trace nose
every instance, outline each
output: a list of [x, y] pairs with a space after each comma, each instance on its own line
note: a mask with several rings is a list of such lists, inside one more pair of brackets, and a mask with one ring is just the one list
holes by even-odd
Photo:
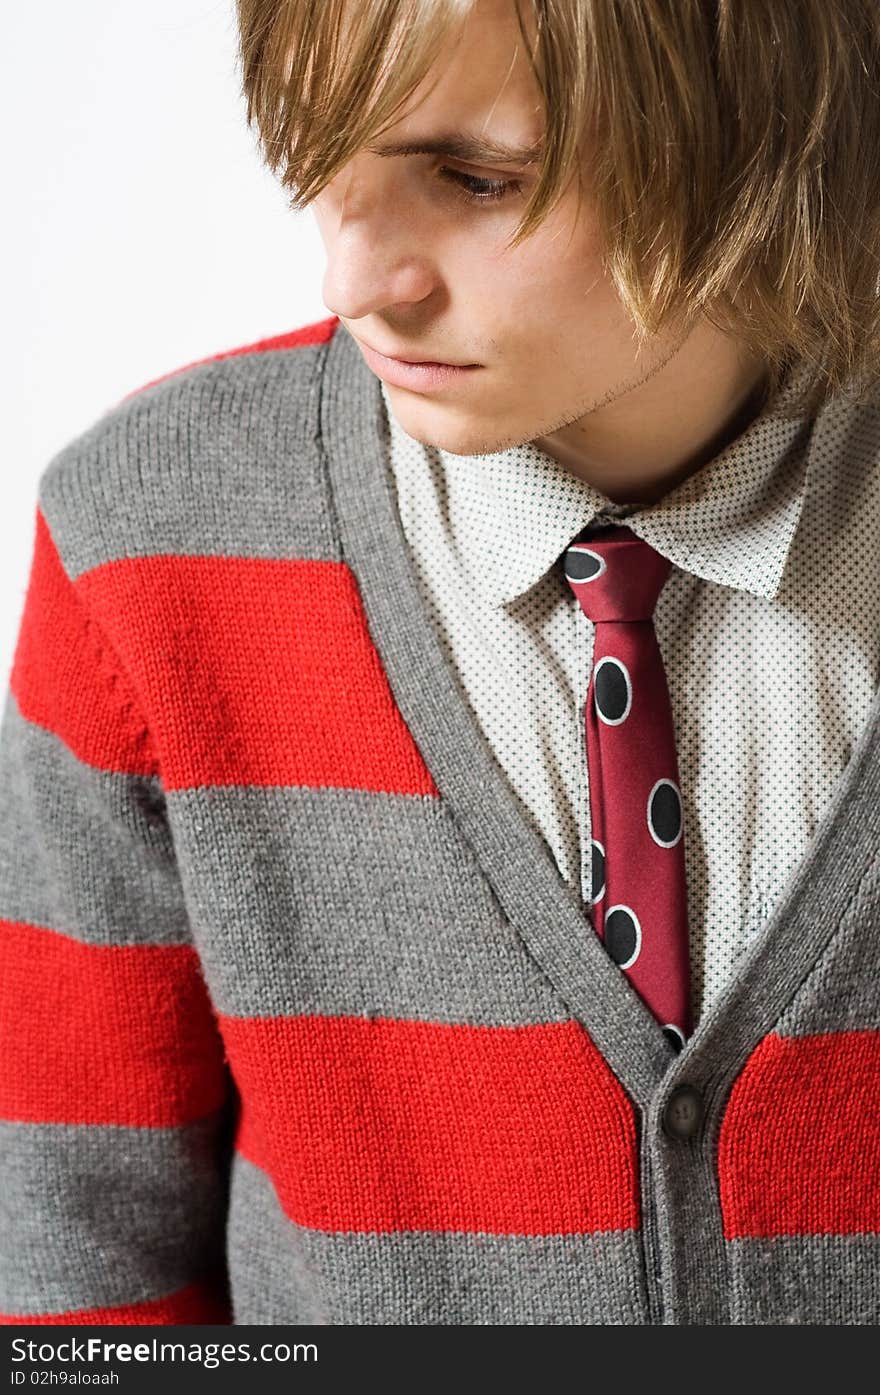
[[354, 320], [396, 306], [423, 302], [435, 289], [438, 283], [436, 264], [431, 252], [430, 229], [421, 225], [415, 204], [403, 210], [393, 194], [388, 177], [376, 172], [353, 172], [347, 167], [337, 175], [312, 204], [327, 255], [321, 295], [328, 310], [344, 320]]

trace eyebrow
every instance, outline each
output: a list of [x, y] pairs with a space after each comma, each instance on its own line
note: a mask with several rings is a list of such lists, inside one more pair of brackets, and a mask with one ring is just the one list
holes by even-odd
[[445, 156], [466, 162], [522, 165], [538, 163], [543, 153], [542, 143], [526, 146], [516, 146], [498, 142], [459, 131], [452, 131], [427, 139], [367, 146], [370, 152], [384, 157], [428, 154]]

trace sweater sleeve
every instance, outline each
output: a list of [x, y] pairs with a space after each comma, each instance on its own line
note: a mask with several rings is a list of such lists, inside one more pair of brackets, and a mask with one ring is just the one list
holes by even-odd
[[30, 572], [0, 724], [0, 1056], [0, 1323], [202, 1324], [231, 1322], [224, 1242], [234, 1091], [187, 916], [152, 738], [138, 696], [65, 567], [39, 503]]

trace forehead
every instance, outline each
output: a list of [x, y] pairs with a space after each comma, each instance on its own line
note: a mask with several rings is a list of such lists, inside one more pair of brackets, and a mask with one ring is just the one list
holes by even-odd
[[[443, 142], [443, 153], [453, 153], [450, 147], [455, 138], [486, 136], [511, 149], [506, 152], [510, 164], [537, 159], [544, 126], [543, 104], [540, 89], [531, 68], [512, 0], [478, 0], [456, 31], [446, 40], [428, 71], [371, 148], [396, 153], [418, 153], [402, 146]], [[492, 158], [504, 164], [505, 150], [462, 149], [457, 156], [462, 159]], [[534, 42], [530, 4], [521, 5], [530, 44]]]

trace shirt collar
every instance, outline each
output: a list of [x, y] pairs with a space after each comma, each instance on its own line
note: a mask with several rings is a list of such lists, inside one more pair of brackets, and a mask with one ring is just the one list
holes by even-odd
[[[468, 512], [472, 555], [480, 559], [472, 579], [488, 605], [499, 608], [526, 593], [556, 563], [575, 535], [591, 523], [623, 523], [676, 565], [701, 578], [770, 598], [776, 596], [801, 513], [806, 489], [813, 422], [805, 417], [786, 419], [766, 407], [745, 430], [699, 470], [651, 505], [617, 505], [593, 486], [575, 476], [532, 442], [477, 456], [457, 456], [436, 447], [422, 446], [443, 468], [447, 487], [455, 490], [459, 513]], [[800, 383], [793, 374], [783, 385], [777, 403], [787, 402]], [[391, 433], [400, 432], [383, 384], [382, 388]]]

